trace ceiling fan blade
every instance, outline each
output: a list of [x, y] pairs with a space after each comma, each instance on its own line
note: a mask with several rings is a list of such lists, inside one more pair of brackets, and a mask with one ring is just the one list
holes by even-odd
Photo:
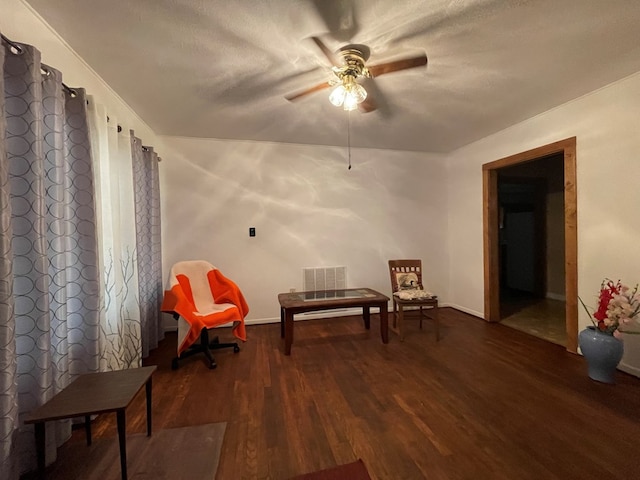
[[331, 86], [329, 82], [324, 82], [299, 92], [287, 95], [284, 97], [289, 101], [295, 101], [305, 96], [330, 87]]
[[359, 110], [363, 113], [369, 113], [378, 109], [377, 95], [379, 92], [374, 82], [373, 78], [361, 78], [360, 83], [363, 87], [367, 93], [365, 100], [358, 105]]
[[329, 61], [332, 66], [340, 67], [340, 64], [334, 54], [324, 43], [319, 37], [313, 36], [311, 38]]
[[346, 42], [352, 39], [357, 33], [359, 28], [354, 9], [353, 0], [313, 0], [313, 5], [333, 38], [340, 42]]
[[373, 95], [369, 94], [368, 94], [367, 98], [362, 102], [358, 105], [359, 110], [364, 113], [369, 113], [373, 111], [377, 110], [377, 105], [374, 98], [373, 99]]
[[398, 71], [427, 65], [427, 58], [426, 53], [415, 57], [398, 60], [372, 66], [368, 66], [369, 74], [374, 77]]

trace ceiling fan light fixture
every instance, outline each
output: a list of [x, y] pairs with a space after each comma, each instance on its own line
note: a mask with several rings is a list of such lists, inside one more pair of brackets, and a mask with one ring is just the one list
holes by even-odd
[[354, 76], [350, 75], [343, 75], [341, 79], [342, 83], [335, 88], [330, 95], [329, 99], [332, 104], [337, 107], [342, 106], [345, 111], [351, 111], [356, 109], [358, 105], [366, 99], [367, 93], [363, 86], [357, 83]]
[[[303, 97], [328, 88], [332, 89], [328, 96], [330, 101], [334, 106], [341, 107], [348, 111], [358, 108], [364, 113], [375, 111], [379, 103], [375, 97], [380, 95], [380, 92], [376, 92], [375, 83], [370, 83], [373, 89], [368, 94], [364, 87], [357, 82], [363, 82], [367, 79], [371, 79], [403, 70], [427, 66], [427, 56], [425, 52], [409, 57], [376, 64], [369, 66], [365, 64], [368, 60], [370, 55], [370, 47], [360, 44], [351, 44], [341, 47], [334, 54], [325, 44], [321, 38], [313, 36], [313, 40], [332, 66], [333, 76], [328, 80], [299, 92], [284, 96], [288, 101], [295, 101]], [[327, 2], [332, 4], [345, 2]]]

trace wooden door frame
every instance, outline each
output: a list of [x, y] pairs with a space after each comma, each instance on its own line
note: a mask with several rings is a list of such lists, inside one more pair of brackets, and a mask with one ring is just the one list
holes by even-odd
[[484, 269], [484, 319], [490, 322], [500, 322], [499, 259], [498, 245], [499, 223], [498, 200], [498, 169], [532, 161], [555, 154], [563, 154], [564, 162], [564, 222], [565, 244], [565, 282], [567, 351], [577, 354], [578, 340], [577, 258], [577, 202], [576, 179], [576, 136], [556, 142], [494, 161], [483, 165], [483, 227]]

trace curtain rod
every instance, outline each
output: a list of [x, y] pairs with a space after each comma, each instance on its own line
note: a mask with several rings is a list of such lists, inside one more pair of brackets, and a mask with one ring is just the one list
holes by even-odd
[[[0, 33], [0, 37], [2, 41], [3, 41], [18, 52], [18, 54], [23, 53], [23, 49], [21, 45], [7, 38], [7, 37]], [[77, 91], [69, 87], [63, 82], [61, 82], [62, 88], [70, 95], [74, 97], [77, 96]], [[48, 73], [47, 69], [41, 67], [41, 69]]]

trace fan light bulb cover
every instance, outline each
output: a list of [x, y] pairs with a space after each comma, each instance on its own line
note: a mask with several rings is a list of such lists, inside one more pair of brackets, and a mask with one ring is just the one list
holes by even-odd
[[329, 97], [330, 102], [337, 107], [341, 106], [344, 102], [347, 91], [343, 85], [338, 85], [332, 92]]
[[354, 76], [346, 76], [342, 79], [343, 83], [335, 88], [332, 92], [329, 97], [330, 102], [335, 106], [343, 106], [344, 110], [349, 111], [356, 109], [358, 104], [362, 103], [367, 97], [367, 93], [363, 86], [355, 82]]
[[358, 103], [357, 99], [354, 95], [349, 93], [345, 97], [345, 99], [343, 105], [343, 109], [346, 111], [351, 111], [356, 109], [358, 105]]
[[355, 99], [358, 104], [363, 102], [367, 97], [367, 92], [364, 88], [364, 87], [359, 84], [354, 84], [352, 89], [350, 93]]

